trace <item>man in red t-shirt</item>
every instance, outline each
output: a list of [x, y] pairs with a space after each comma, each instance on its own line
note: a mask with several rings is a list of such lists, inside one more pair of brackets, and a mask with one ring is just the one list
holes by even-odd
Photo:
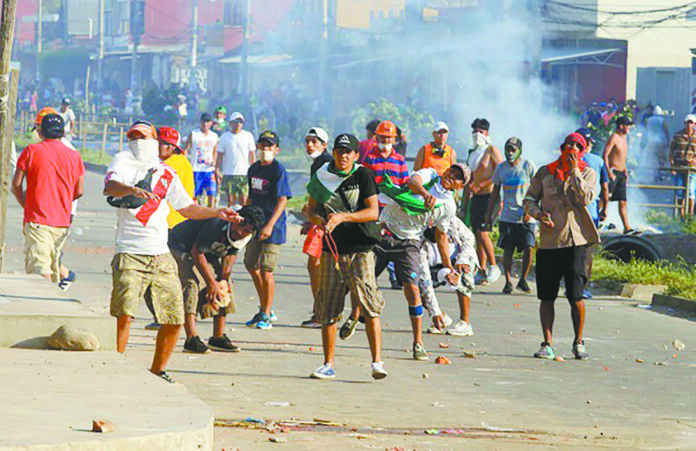
[[362, 164], [366, 156], [373, 148], [377, 147], [377, 142], [375, 134], [376, 129], [381, 122], [379, 119], [375, 119], [366, 124], [366, 132], [367, 138], [359, 143], [358, 150], [359, 148], [359, 157], [358, 162]]
[[[83, 196], [84, 166], [79, 154], [62, 143], [60, 138], [64, 135], [64, 121], [59, 114], [48, 114], [41, 120], [41, 125], [37, 130], [43, 141], [26, 147], [18, 159], [15, 173], [12, 183], [12, 192], [24, 210], [23, 231], [25, 239], [25, 269], [27, 273], [37, 273], [54, 282], [59, 282], [60, 254], [66, 240], [71, 217], [72, 201]], [[26, 190], [22, 189], [26, 177]]]

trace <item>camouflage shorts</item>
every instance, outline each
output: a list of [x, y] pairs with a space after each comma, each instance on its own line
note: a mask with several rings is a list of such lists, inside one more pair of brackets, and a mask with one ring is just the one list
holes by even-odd
[[221, 186], [221, 191], [230, 195], [246, 195], [248, 190], [248, 180], [247, 176], [243, 175], [223, 175]]
[[[178, 276], [182, 286], [184, 311], [185, 314], [192, 314], [201, 313], [203, 305], [207, 302], [206, 296], [207, 290], [205, 281], [198, 271], [193, 260], [190, 255], [174, 250], [171, 252], [177, 262], [178, 270]], [[228, 279], [231, 294], [230, 299], [230, 304], [226, 307], [221, 307], [217, 313], [224, 316], [229, 313], [233, 313], [237, 310], [234, 301], [234, 283]], [[217, 262], [211, 265], [218, 280], [222, 272], [222, 262]]]
[[371, 317], [379, 317], [385, 304], [384, 299], [377, 286], [375, 274], [375, 254], [371, 252], [361, 252], [339, 256], [339, 262], [340, 272], [336, 267], [336, 262], [331, 254], [324, 252], [320, 260], [320, 272], [318, 294], [314, 307], [314, 312], [319, 322], [326, 325], [339, 321], [341, 318], [345, 303], [345, 295], [350, 292], [351, 298], [358, 302], [364, 315]]
[[153, 255], [143, 255], [123, 253], [117, 253], [111, 262], [113, 284], [110, 309], [111, 315], [116, 317], [123, 316], [135, 317], [140, 300], [144, 298], [146, 291], [149, 291], [156, 321], [161, 324], [174, 325], [182, 324], [184, 318], [182, 290], [177, 271], [177, 265], [171, 254]]

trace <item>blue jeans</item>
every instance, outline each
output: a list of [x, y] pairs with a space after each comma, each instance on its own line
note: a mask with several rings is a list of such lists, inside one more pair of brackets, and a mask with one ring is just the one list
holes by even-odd
[[[689, 199], [693, 200], [696, 199], [696, 173], [688, 173], [689, 186], [687, 195]], [[675, 186], [679, 186], [686, 187], [687, 173], [683, 172], [678, 172], [674, 177], [674, 182]], [[676, 198], [680, 201], [684, 199], [684, 190], [675, 190]]]

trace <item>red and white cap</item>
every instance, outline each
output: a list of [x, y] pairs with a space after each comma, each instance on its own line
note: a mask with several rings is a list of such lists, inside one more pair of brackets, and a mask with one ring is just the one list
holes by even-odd
[[138, 132], [143, 135], [145, 139], [157, 139], [157, 131], [153, 124], [148, 121], [140, 120], [133, 123], [127, 133], [127, 139], [133, 139], [132, 137], [135, 132]]
[[169, 144], [175, 146], [179, 150], [181, 150], [180, 143], [180, 136], [179, 132], [175, 129], [171, 127], [162, 127], [158, 128], [159, 142]]

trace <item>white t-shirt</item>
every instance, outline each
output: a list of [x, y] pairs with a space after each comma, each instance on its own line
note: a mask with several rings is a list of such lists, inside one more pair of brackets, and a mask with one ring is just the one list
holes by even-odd
[[[451, 222], [456, 212], [456, 204], [451, 192], [444, 189], [439, 181], [429, 188], [429, 193], [437, 199], [437, 205], [428, 212], [415, 215], [409, 215], [396, 203], [390, 204], [383, 209], [379, 220], [386, 225], [389, 230], [399, 238], [404, 240], [409, 239], [420, 240], [424, 231], [432, 224], [443, 232], [448, 233], [451, 226]], [[424, 185], [439, 176], [433, 168], [424, 168], [414, 173], [411, 177], [419, 175]]]
[[241, 130], [239, 133], [235, 134], [230, 131], [226, 131], [220, 138], [217, 150], [220, 154], [224, 154], [222, 162], [222, 171], [223, 175], [242, 175], [246, 176], [249, 168], [249, 153], [255, 151], [256, 145], [254, 137], [249, 131]]
[[192, 166], [194, 172], [214, 172], [216, 163], [213, 157], [215, 147], [218, 142], [219, 138], [217, 134], [211, 130], [207, 134], [203, 134], [200, 130], [195, 130], [191, 132], [191, 137], [192, 143], [189, 155]]
[[58, 112], [62, 117], [64, 121], [64, 132], [66, 136], [70, 135], [72, 131], [72, 121], [76, 120], [76, 115], [72, 109], [69, 109], [64, 112]]
[[129, 186], [133, 186], [145, 177], [149, 169], [154, 168], [151, 186], [152, 191], [161, 196], [162, 200], [158, 201], [150, 200], [140, 207], [135, 209], [117, 208], [118, 219], [116, 235], [116, 252], [146, 255], [161, 255], [169, 252], [168, 242], [168, 228], [167, 217], [170, 211], [169, 204], [175, 209], [179, 210], [193, 204], [192, 200], [184, 188], [176, 172], [164, 163], [146, 164], [135, 159], [130, 151], [124, 151], [115, 155], [107, 170], [105, 181], [113, 180]]

